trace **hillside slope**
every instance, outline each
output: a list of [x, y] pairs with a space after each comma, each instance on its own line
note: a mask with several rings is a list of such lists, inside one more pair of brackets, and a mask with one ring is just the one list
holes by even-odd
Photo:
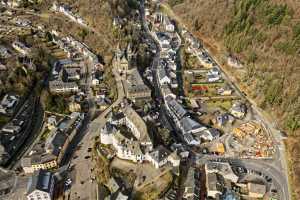
[[174, 6], [175, 13], [179, 15], [195, 33], [217, 50], [233, 54], [243, 61], [247, 70], [243, 77], [239, 77], [241, 84], [247, 86], [249, 94], [256, 99], [261, 107], [274, 113], [280, 125], [292, 134], [299, 134], [299, 130], [300, 126], [299, 122], [300, 102], [299, 96], [300, 92], [300, 59], [299, 55], [300, 51], [300, 2], [294, 3], [292, 7], [287, 4], [275, 4], [274, 2], [263, 0], [226, 1], [214, 0], [210, 1], [200, 0], [190, 0]]
[[245, 70], [237, 70], [231, 67], [223, 65], [237, 80], [242, 90], [255, 100], [259, 106], [265, 110], [275, 122], [279, 128], [286, 131], [289, 135], [287, 141], [290, 163], [292, 163], [290, 174], [294, 179], [295, 186], [293, 192], [300, 194], [296, 190], [300, 184], [299, 180], [295, 180], [300, 174], [299, 164], [300, 158], [300, 151], [298, 147], [300, 139], [300, 2], [291, 0], [191, 0], [169, 0], [168, 2], [177, 16], [181, 19], [190, 30], [207, 44], [222, 62], [226, 63], [227, 59], [227, 55], [231, 54], [238, 58], [244, 65]]

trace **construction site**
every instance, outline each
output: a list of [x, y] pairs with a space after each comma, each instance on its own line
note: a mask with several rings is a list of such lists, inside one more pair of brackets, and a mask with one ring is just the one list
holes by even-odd
[[263, 158], [267, 158], [272, 157], [275, 151], [274, 147], [274, 143], [272, 139], [272, 138], [264, 127], [260, 124], [254, 121], [252, 121], [242, 124], [238, 127], [233, 129], [232, 133], [233, 137], [231, 142], [230, 145], [235, 149], [241, 149], [239, 153], [243, 156], [248, 157]]

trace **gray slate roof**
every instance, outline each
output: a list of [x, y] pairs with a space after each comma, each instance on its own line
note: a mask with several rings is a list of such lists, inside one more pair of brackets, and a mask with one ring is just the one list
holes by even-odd
[[159, 163], [160, 162], [167, 158], [171, 153], [169, 150], [164, 147], [164, 146], [161, 145], [159, 146], [158, 147], [154, 149], [154, 151], [150, 153], [150, 155], [153, 159], [154, 160]]
[[27, 194], [29, 194], [36, 190], [44, 191], [45, 192], [50, 193], [51, 186], [53, 181], [52, 174], [51, 172], [43, 170], [39, 170], [38, 172], [34, 173], [32, 177], [30, 177], [28, 184], [27, 190]]
[[183, 128], [184, 132], [189, 132], [189, 131], [197, 129], [202, 127], [206, 129], [205, 127], [201, 125], [197, 122], [188, 117], [185, 117], [181, 119], [180, 122], [180, 123]]
[[167, 97], [166, 98], [166, 104], [167, 102], [170, 108], [176, 116], [180, 119], [186, 115], [187, 113], [187, 111], [173, 98], [169, 96]]

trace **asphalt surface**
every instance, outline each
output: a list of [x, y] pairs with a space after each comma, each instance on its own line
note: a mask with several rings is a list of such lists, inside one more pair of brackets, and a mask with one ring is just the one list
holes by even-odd
[[[78, 199], [79, 196], [81, 200], [82, 199], [97, 199], [97, 194], [98, 186], [96, 182], [92, 180], [94, 177], [93, 172], [93, 162], [89, 157], [87, 160], [87, 156], [91, 156], [89, 153], [89, 148], [92, 148], [94, 144], [94, 138], [99, 135], [101, 128], [105, 125], [106, 121], [106, 117], [111, 111], [115, 106], [119, 105], [124, 98], [125, 94], [122, 81], [124, 81], [118, 72], [117, 65], [114, 65], [112, 70], [116, 81], [117, 86], [118, 94], [117, 100], [112, 104], [105, 110], [96, 118], [92, 122], [92, 117], [94, 110], [93, 106], [89, 110], [86, 121], [84, 123], [84, 127], [79, 136], [76, 140], [75, 145], [73, 145], [71, 149], [72, 155], [66, 157], [70, 157], [70, 165], [74, 166], [73, 170], [75, 171], [75, 179], [69, 191], [70, 195], [69, 194], [70, 199]], [[78, 145], [80, 147], [78, 150]], [[89, 99], [92, 101], [92, 98]]]

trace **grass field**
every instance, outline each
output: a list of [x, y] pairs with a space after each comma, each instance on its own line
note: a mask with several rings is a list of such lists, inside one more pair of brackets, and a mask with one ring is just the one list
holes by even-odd
[[230, 101], [209, 101], [207, 102], [206, 103], [206, 104], [209, 109], [218, 108], [218, 107], [223, 109], [228, 110], [232, 107], [232, 102]]

